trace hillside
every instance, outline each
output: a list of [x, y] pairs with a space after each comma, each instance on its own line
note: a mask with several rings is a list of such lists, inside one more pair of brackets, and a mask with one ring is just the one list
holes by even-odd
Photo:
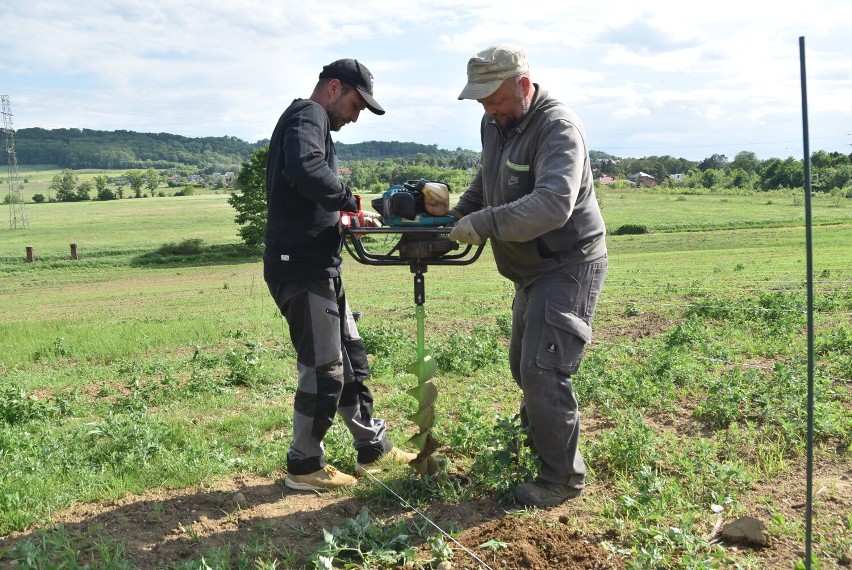
[[[17, 162], [22, 165], [49, 165], [61, 169], [94, 169], [115, 170], [152, 168], [181, 175], [237, 172], [256, 150], [269, 144], [266, 139], [250, 143], [232, 136], [192, 138], [165, 133], [141, 133], [130, 131], [101, 131], [85, 129], [58, 129], [26, 128], [15, 131]], [[799, 188], [804, 186], [804, 166], [802, 160], [793, 158], [759, 160], [753, 152], [741, 151], [732, 160], [722, 154], [715, 154], [699, 162], [668, 156], [648, 156], [640, 158], [618, 157], [590, 149], [590, 156], [595, 177], [608, 174], [621, 179], [637, 173], [649, 174], [656, 184], [666, 182], [673, 174], [686, 187], [760, 189]], [[465, 171], [478, 163], [479, 151], [458, 148], [454, 150], [440, 149], [437, 145], [395, 141], [368, 141], [354, 144], [336, 143], [340, 166], [354, 167], [353, 163], [390, 160], [404, 163]], [[852, 196], [852, 155], [818, 150], [812, 153], [813, 191], [837, 191], [839, 196]]]
[[[142, 133], [130, 131], [102, 131], [86, 129], [59, 129], [25, 128], [15, 131], [15, 144], [18, 163], [24, 165], [51, 164], [61, 168], [78, 169], [89, 168], [112, 169], [146, 168], [167, 169], [191, 169], [203, 173], [239, 170], [239, 166], [251, 156], [254, 151], [268, 144], [268, 139], [250, 143], [234, 137], [214, 137], [192, 138], [165, 133]], [[445, 162], [456, 155], [476, 159], [478, 153], [461, 149], [451, 151], [428, 145], [410, 142], [391, 142], [370, 141], [356, 144], [336, 143], [340, 161], [354, 160], [413, 159], [424, 156]]]
[[443, 162], [450, 162], [453, 157], [460, 157], [463, 163], [465, 158], [477, 159], [480, 153], [459, 148], [453, 151], [438, 148], [435, 144], [429, 145], [411, 142], [387, 141], [368, 141], [354, 144], [335, 143], [339, 160], [344, 161], [398, 159], [413, 160], [423, 156]]
[[15, 145], [18, 164], [54, 164], [61, 168], [77, 169], [90, 168], [115, 169], [152, 167], [158, 169], [181, 168], [190, 167], [200, 172], [235, 170], [258, 148], [267, 142], [248, 143], [235, 137], [215, 137], [191, 138], [165, 133], [141, 133], [130, 131], [101, 131], [85, 129], [55, 129], [28, 128], [15, 131]]

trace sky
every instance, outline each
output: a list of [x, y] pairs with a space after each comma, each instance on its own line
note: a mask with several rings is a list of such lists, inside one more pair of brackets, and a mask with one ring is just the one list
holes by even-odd
[[[387, 111], [382, 117], [364, 110], [357, 122], [332, 135], [337, 142], [402, 141], [479, 151], [480, 103], [456, 99], [466, 81], [467, 59], [490, 45], [509, 42], [525, 49], [533, 81], [575, 110], [584, 123], [590, 148], [620, 157], [670, 156], [699, 161], [718, 153], [732, 159], [742, 150], [762, 158], [804, 157], [806, 116], [809, 151], [852, 153], [852, 5], [849, 0], [774, 1], [718, 0], [711, 2], [608, 0], [597, 1], [411, 0], [147, 0], [0, 0], [0, 94], [9, 96], [12, 128], [78, 128], [179, 134], [187, 137], [232, 136], [252, 143], [269, 137], [279, 116], [293, 99], [309, 97], [322, 66], [339, 58], [356, 58], [369, 68], [375, 79], [374, 96]], [[807, 113], [803, 113], [801, 38], [804, 42]]]

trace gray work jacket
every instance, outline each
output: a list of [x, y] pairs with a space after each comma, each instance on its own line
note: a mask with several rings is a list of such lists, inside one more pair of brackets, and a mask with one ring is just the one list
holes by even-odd
[[481, 123], [482, 154], [481, 165], [470, 187], [463, 195], [454, 209], [462, 215], [470, 214], [473, 227], [482, 238], [490, 238], [497, 267], [501, 274], [522, 286], [535, 280], [538, 276], [579, 262], [592, 261], [606, 255], [605, 226], [596, 197], [586, 135], [578, 116], [567, 106], [551, 97], [535, 83], [535, 94], [529, 111], [519, 124], [506, 133], [486, 114]]

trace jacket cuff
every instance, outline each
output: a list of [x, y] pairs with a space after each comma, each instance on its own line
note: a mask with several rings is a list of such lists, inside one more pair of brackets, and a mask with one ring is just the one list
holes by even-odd
[[484, 240], [492, 236], [489, 226], [490, 226], [490, 215], [489, 210], [479, 210], [468, 215], [472, 226], [478, 236]]

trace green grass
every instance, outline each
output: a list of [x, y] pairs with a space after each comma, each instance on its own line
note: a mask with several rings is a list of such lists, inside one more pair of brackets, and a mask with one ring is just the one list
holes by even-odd
[[[50, 186], [55, 176], [62, 174], [64, 170], [53, 165], [18, 165], [18, 181], [21, 185], [21, 192], [26, 204], [27, 212], [32, 207], [40, 206], [32, 202], [33, 195], [40, 194], [46, 198], [53, 195]], [[94, 178], [98, 176], [105, 176], [110, 179], [121, 177], [126, 173], [128, 169], [76, 169], [72, 171], [77, 178], [77, 184], [87, 181], [94, 183]], [[5, 196], [8, 192], [8, 171], [4, 168], [0, 173], [0, 179]], [[170, 196], [180, 188], [169, 188], [162, 184], [157, 192], [162, 192]], [[211, 189], [196, 189], [197, 193], [204, 194], [215, 194], [223, 192]], [[131, 196], [133, 191], [126, 185], [124, 191], [125, 198]], [[116, 186], [110, 185], [110, 189], [116, 191]], [[91, 196], [94, 200], [96, 192], [93, 191]], [[144, 189], [142, 194], [147, 194], [148, 190]]]
[[240, 241], [233, 222], [235, 212], [227, 202], [227, 194], [179, 197], [130, 199], [122, 200], [32, 204], [27, 204], [28, 229], [6, 231], [0, 251], [0, 261], [11, 270], [20, 269], [11, 261], [25, 259], [26, 246], [33, 247], [37, 260], [64, 260], [70, 258], [70, 244], [77, 243], [80, 260], [92, 260], [105, 255], [111, 257], [111, 263], [117, 262], [116, 256], [125, 258], [150, 252], [168, 242], [178, 242], [188, 239], [200, 239], [209, 244], [234, 244]]
[[[180, 488], [236, 472], [278, 477], [286, 450], [295, 378], [294, 354], [281, 319], [263, 281], [259, 254], [242, 249], [225, 194], [188, 197], [28, 205], [29, 230], [0, 229], [0, 465], [0, 535], [49, 521], [71, 503], [107, 500], [157, 487]], [[603, 191], [602, 200], [608, 227], [640, 223], [651, 233], [609, 237], [610, 271], [595, 319], [596, 338], [574, 383], [586, 417], [596, 420], [582, 442], [597, 500], [585, 503], [596, 528], [616, 529], [607, 540], [631, 567], [695, 568], [714, 556], [745, 567], [758, 567], [748, 553], [718, 550], [702, 538], [720, 511], [729, 517], [750, 512], [755, 482], [798, 477], [805, 450], [803, 404], [806, 372], [804, 232], [801, 209], [787, 197], [687, 195]], [[426, 349], [440, 361], [439, 388], [444, 395], [435, 431], [446, 447], [440, 452], [455, 469], [477, 474], [471, 488], [404, 481], [409, 500], [427, 504], [486, 495], [507, 497], [520, 475], [535, 470], [531, 457], [519, 453], [520, 463], [503, 452], [522, 436], [514, 419], [518, 396], [505, 358], [512, 291], [487, 252], [472, 267], [430, 267], [426, 275]], [[852, 206], [815, 199], [814, 241], [817, 367], [815, 439], [820, 457], [852, 465], [852, 361], [852, 265]], [[346, 259], [344, 272], [349, 302], [364, 315], [359, 325], [373, 359], [373, 387], [379, 413], [397, 427], [391, 436], [401, 445], [413, 432], [408, 416], [415, 401], [403, 393], [414, 377], [400, 373], [413, 358], [415, 332], [413, 278], [408, 268], [373, 268]], [[57, 531], [21, 547], [33, 556], [74, 565], [74, 537]], [[852, 528], [817, 518], [822, 563], [828, 568], [852, 542]], [[785, 493], [761, 498], [776, 533], [801, 542], [801, 525], [785, 522]], [[327, 441], [330, 460], [350, 471], [355, 460], [344, 432], [335, 428]], [[123, 567], [121, 546], [90, 536], [114, 567]], [[288, 553], [276, 552], [257, 564], [284, 563]], [[35, 248], [35, 263], [24, 262], [25, 246]], [[80, 260], [69, 259], [70, 243], [77, 243]], [[374, 489], [370, 501], [393, 501]]]
[[[674, 231], [698, 231], [705, 230], [779, 227], [804, 224], [804, 210], [801, 190], [748, 193], [726, 193], [680, 194], [674, 189], [665, 191], [631, 190], [615, 191], [600, 190], [601, 202], [608, 229], [613, 232], [622, 225], [633, 224], [645, 226], [651, 232]], [[851, 207], [848, 199], [839, 207], [828, 195], [815, 194], [812, 199], [812, 219], [814, 224], [818, 225], [847, 222], [849, 218]]]

